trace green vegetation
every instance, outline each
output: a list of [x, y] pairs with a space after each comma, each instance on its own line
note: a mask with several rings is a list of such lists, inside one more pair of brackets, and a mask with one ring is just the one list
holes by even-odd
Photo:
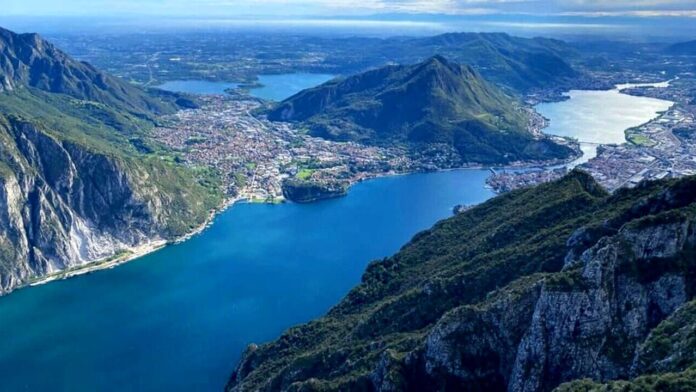
[[656, 143], [651, 139], [645, 135], [638, 133], [634, 133], [628, 132], [627, 134], [627, 138], [629, 142], [637, 146], [652, 147], [656, 145]]
[[696, 390], [696, 367], [682, 372], [642, 376], [630, 381], [616, 381], [603, 384], [594, 382], [590, 380], [583, 380], [561, 385], [554, 392], [653, 392], [657, 391], [662, 392], [684, 392]]
[[649, 373], [668, 372], [679, 372], [696, 365], [696, 301], [692, 301], [683, 307], [670, 317], [659, 324], [653, 331], [641, 349], [641, 354], [638, 359], [638, 365]]
[[[368, 266], [360, 284], [322, 318], [288, 330], [277, 341], [248, 349], [227, 387], [234, 390], [372, 390], [371, 377], [388, 372], [388, 380], [406, 390], [490, 390], [506, 389], [498, 371], [507, 366], [496, 346], [518, 341], [526, 331], [541, 286], [559, 296], [581, 293], [591, 288], [577, 268], [562, 270], [568, 251], [581, 252], [604, 238], [614, 236], [622, 227], [641, 228], [647, 218], [659, 225], [675, 221], [667, 216], [683, 214], [693, 221], [692, 209], [696, 200], [696, 178], [645, 183], [637, 188], [608, 194], [587, 174], [575, 170], [559, 181], [502, 195], [437, 224], [432, 228], [418, 234], [394, 256], [373, 262]], [[459, 361], [442, 366], [462, 366], [467, 372], [460, 384], [449, 375], [434, 379], [423, 370], [423, 351], [427, 339], [437, 339], [436, 326], [453, 321], [465, 332], [445, 350], [463, 350], [450, 354]], [[658, 271], [651, 281], [664, 274], [679, 271], [680, 276], [694, 276], [696, 266], [680, 264], [683, 269]], [[655, 330], [666, 336], [687, 335], [694, 331], [663, 326]], [[498, 324], [485, 324], [500, 310], [509, 330]], [[660, 344], [661, 353], [674, 352], [670, 337]], [[684, 375], [664, 376], [665, 382], [681, 382]], [[619, 345], [623, 336], [617, 333], [607, 345]], [[624, 347], [614, 352], [623, 361], [627, 354]], [[657, 380], [644, 379], [645, 385], [656, 385]], [[509, 306], [514, 312], [501, 310], [499, 306]], [[574, 233], [580, 233], [572, 243], [568, 240]], [[692, 318], [679, 324], [694, 325]], [[497, 331], [491, 335], [484, 332], [492, 328]], [[690, 353], [685, 365], [693, 363]], [[684, 260], [693, 257], [682, 253]], [[513, 343], [511, 353], [518, 351]]]
[[[176, 157], [169, 151], [149, 139], [148, 132], [153, 126], [152, 122], [119, 110], [101, 105], [75, 105], [76, 100], [65, 95], [48, 93], [32, 88], [21, 88], [12, 92], [0, 94], [0, 112], [18, 121], [27, 121], [37, 125], [44, 132], [57, 140], [71, 143], [93, 153], [107, 156], [122, 163], [133, 179], [148, 175], [149, 181], [140, 184], [140, 189], [151, 197], [164, 197], [170, 204], [171, 210], [169, 231], [171, 235], [181, 235], [202, 223], [207, 217], [209, 211], [220, 204], [222, 197], [218, 175], [207, 169], [188, 169], [176, 162]], [[134, 145], [133, 140], [148, 140], [149, 154], [142, 154], [142, 146]]]
[[307, 168], [301, 168], [303, 169], [299, 170], [296, 176], [299, 180], [308, 180], [312, 175], [315, 171], [315, 170]]
[[410, 144], [416, 153], [433, 144], [450, 146], [458, 152], [463, 162], [492, 163], [503, 163], [519, 160], [535, 160], [567, 157], [572, 153], [572, 149], [557, 144], [548, 139], [536, 139], [528, 130], [528, 118], [518, 103], [482, 78], [473, 68], [452, 63], [438, 55], [423, 63], [410, 66], [390, 66], [356, 75], [343, 80], [334, 80], [317, 87], [303, 91], [281, 103], [268, 114], [271, 120], [300, 122], [309, 129], [312, 135], [335, 140], [350, 140], [373, 144]]
[[284, 197], [288, 200], [299, 203], [307, 203], [337, 197], [344, 196], [347, 192], [347, 185], [340, 183], [319, 183], [312, 181], [308, 181], [296, 178], [285, 180], [282, 185]]
[[67, 95], [78, 100], [77, 106], [87, 106], [102, 110], [108, 107], [143, 117], [175, 111], [177, 107], [176, 101], [180, 96], [159, 91], [156, 97], [146, 91], [108, 74], [102, 72], [87, 63], [76, 61], [36, 34], [17, 34], [0, 28], [0, 46], [3, 50], [0, 56], [0, 75], [12, 75], [0, 86], [0, 90], [12, 90], [22, 87], [30, 87], [50, 93]]
[[[58, 265], [70, 265], [76, 257], [67, 247], [73, 217], [81, 219], [105, 232], [128, 238], [130, 232], [172, 239], [187, 233], [205, 222], [212, 210], [220, 205], [223, 197], [218, 173], [205, 168], [185, 167], [174, 153], [150, 138], [150, 133], [160, 114], [174, 112], [180, 99], [176, 94], [148, 92], [102, 72], [87, 64], [74, 60], [35, 34], [18, 35], [0, 28], [0, 75], [12, 75], [0, 82], [0, 180], [12, 180], [21, 191], [10, 210], [14, 209], [22, 216], [0, 228], [0, 283], [13, 282], [10, 286], [0, 286], [1, 293], [24, 280], [41, 277], [47, 258]], [[33, 243], [21, 244], [19, 238], [28, 238]], [[29, 271], [29, 277], [18, 275], [19, 271]], [[20, 232], [31, 227], [31, 233]]]

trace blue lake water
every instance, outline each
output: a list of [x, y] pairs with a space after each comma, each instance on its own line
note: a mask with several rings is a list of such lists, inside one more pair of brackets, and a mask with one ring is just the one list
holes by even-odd
[[199, 80], [180, 80], [178, 81], [169, 81], [155, 87], [169, 91], [193, 94], [211, 95], [212, 94], [226, 94], [225, 90], [237, 88], [238, 83], [218, 82]]
[[[267, 100], [280, 101], [308, 88], [314, 87], [334, 78], [334, 75], [326, 74], [302, 73], [289, 73], [291, 74], [259, 75], [258, 80], [263, 87], [253, 88], [248, 91], [250, 95]], [[166, 82], [156, 87], [164, 90], [194, 94], [225, 94], [227, 89], [233, 89], [239, 86], [239, 83], [217, 82], [201, 80], [180, 80]]]
[[[393, 254], [418, 231], [428, 228], [438, 220], [450, 216], [453, 205], [478, 203], [493, 196], [484, 186], [487, 170], [461, 170], [383, 178], [358, 184], [343, 198], [303, 205], [238, 204], [221, 214], [210, 228], [184, 243], [173, 245], [119, 267], [19, 291], [0, 299], [0, 390], [63, 390], [67, 391], [156, 390], [221, 390], [246, 344], [272, 340], [286, 328], [321, 315], [358, 283], [367, 262]], [[537, 109], [552, 121], [548, 133], [573, 136], [584, 142], [622, 143], [624, 129], [646, 122], [668, 107], [668, 102], [610, 92], [570, 92], [570, 101], [539, 105]], [[252, 90], [253, 94], [266, 99], [281, 100], [300, 90], [330, 79], [330, 75], [306, 77], [296, 74], [259, 77], [267, 87]], [[178, 81], [163, 85], [168, 89], [200, 94], [219, 94], [234, 84], [196, 81]]]
[[221, 390], [246, 344], [274, 339], [286, 328], [322, 315], [357, 283], [368, 262], [393, 254], [417, 232], [450, 215], [454, 204], [482, 202], [493, 195], [482, 186], [488, 173], [484, 170], [459, 170], [382, 178], [357, 184], [346, 197], [310, 204], [238, 204], [218, 216], [213, 225], [201, 234], [183, 243], [171, 246], [116, 268], [21, 290], [0, 299], [0, 390], [63, 390], [67, 391], [158, 390]]
[[291, 74], [265, 75], [259, 75], [258, 78], [263, 87], [255, 88], [250, 90], [250, 94], [256, 97], [276, 101], [281, 101], [305, 89], [319, 85], [334, 78], [334, 75], [326, 74], [300, 73], [293, 73]]

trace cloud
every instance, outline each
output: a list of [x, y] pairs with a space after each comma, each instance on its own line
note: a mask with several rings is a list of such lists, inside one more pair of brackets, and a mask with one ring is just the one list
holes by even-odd
[[388, 13], [466, 15], [499, 14], [513, 14], [551, 16], [638, 16], [642, 17], [661, 16], [696, 17], [696, 0], [63, 0], [58, 2], [54, 0], [1, 0], [4, 14], [36, 15], [38, 9], [45, 15], [103, 15], [134, 14], [168, 16], [218, 16], [222, 17], [257, 16], [327, 16], [363, 15]]
[[563, 12], [558, 15], [563, 16], [600, 17], [639, 17], [643, 18], [650, 17], [669, 17], [692, 18], [696, 18], [696, 10], [622, 10], [620, 11], [585, 11]]

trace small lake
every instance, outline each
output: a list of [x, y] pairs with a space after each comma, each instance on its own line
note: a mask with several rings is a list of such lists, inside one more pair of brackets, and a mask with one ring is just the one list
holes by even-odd
[[[633, 96], [621, 93], [617, 88], [612, 90], [595, 91], [583, 90], [572, 90], [565, 94], [570, 98], [562, 102], [542, 103], [537, 105], [536, 110], [550, 121], [549, 127], [543, 130], [548, 134], [573, 137], [581, 141], [584, 155], [576, 164], [585, 162], [596, 155], [596, 144], [620, 144], [626, 142], [625, 133], [627, 129], [641, 125], [657, 117], [659, 113], [668, 109], [674, 103], [667, 101], [653, 98]], [[622, 89], [632, 87], [637, 85], [626, 84], [618, 86]], [[658, 87], [665, 84], [656, 84]]]
[[[334, 78], [334, 75], [326, 74], [302, 73], [292, 73], [288, 74], [264, 75], [258, 75], [258, 81], [262, 86], [249, 89], [249, 94], [255, 97], [275, 101], [281, 101], [305, 89], [314, 87]], [[218, 82], [199, 80], [181, 80], [166, 82], [156, 87], [164, 90], [178, 92], [203, 95], [220, 94], [226, 94], [226, 90], [238, 88], [240, 83]]]
[[169, 81], [155, 87], [163, 90], [200, 95], [226, 94], [226, 90], [237, 88], [239, 83], [219, 82], [200, 80], [179, 80], [177, 81]]
[[334, 75], [326, 74], [300, 73], [295, 73], [291, 74], [265, 75], [258, 75], [259, 83], [264, 86], [257, 88], [250, 89], [250, 94], [256, 97], [268, 100], [277, 101], [281, 101], [305, 89], [317, 86], [326, 82], [334, 78]]
[[116, 391], [127, 390], [220, 391], [245, 347], [252, 342], [261, 343], [275, 338], [286, 328], [322, 315], [358, 283], [368, 262], [393, 254], [416, 233], [451, 215], [453, 205], [479, 203], [491, 197], [492, 193], [484, 187], [487, 170], [457, 170], [381, 178], [356, 184], [346, 197], [309, 204], [236, 204], [216, 218], [214, 224], [198, 236], [115, 268], [35, 287], [23, 289], [0, 299], [0, 378], [3, 390]]

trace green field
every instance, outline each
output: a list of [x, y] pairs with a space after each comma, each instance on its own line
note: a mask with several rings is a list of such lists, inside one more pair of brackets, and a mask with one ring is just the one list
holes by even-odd
[[315, 171], [315, 170], [307, 168], [303, 168], [297, 173], [296, 177], [301, 180], [309, 180]]

